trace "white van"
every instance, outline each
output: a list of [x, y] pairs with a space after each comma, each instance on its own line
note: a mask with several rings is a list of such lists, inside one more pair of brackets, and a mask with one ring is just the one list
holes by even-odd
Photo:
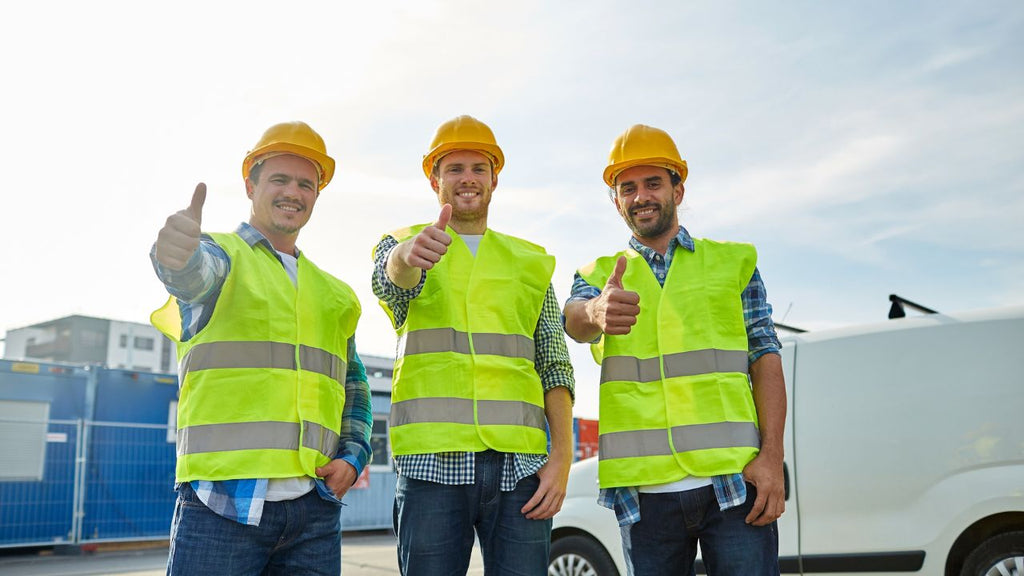
[[[932, 314], [843, 329], [804, 333], [783, 338], [783, 359], [789, 402], [786, 435], [787, 511], [779, 520], [781, 572], [785, 574], [923, 574], [941, 576], [1024, 575], [1024, 306], [951, 315]], [[596, 460], [575, 463], [563, 509], [554, 519], [551, 575], [569, 574], [558, 567], [576, 564], [581, 575], [613, 576], [626, 574], [613, 512], [597, 506]]]

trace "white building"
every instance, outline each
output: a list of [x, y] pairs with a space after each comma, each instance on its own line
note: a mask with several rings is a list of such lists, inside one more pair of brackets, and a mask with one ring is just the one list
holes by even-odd
[[88, 363], [100, 364], [107, 367], [149, 372], [173, 372], [177, 369], [173, 343], [149, 324], [119, 321], [107, 319], [74, 315], [7, 331], [3, 358], [18, 360], [33, 360], [49, 362]]

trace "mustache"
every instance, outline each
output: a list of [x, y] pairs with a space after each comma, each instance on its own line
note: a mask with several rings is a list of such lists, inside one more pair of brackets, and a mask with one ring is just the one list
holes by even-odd
[[660, 212], [661, 208], [661, 205], [655, 202], [649, 202], [642, 204], [633, 206], [630, 210], [630, 214], [634, 214], [637, 212], [651, 208], [653, 208]]

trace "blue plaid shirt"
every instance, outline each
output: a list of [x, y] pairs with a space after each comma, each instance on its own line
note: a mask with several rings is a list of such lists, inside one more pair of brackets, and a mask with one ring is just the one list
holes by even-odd
[[[167, 270], [156, 261], [154, 244], [150, 254], [154, 269], [170, 294], [178, 299], [182, 328], [181, 341], [187, 341], [207, 325], [212, 315], [223, 284], [230, 270], [230, 258], [210, 237], [204, 235], [199, 247], [182, 270]], [[342, 415], [339, 452], [334, 458], [346, 460], [360, 474], [371, 458], [370, 435], [372, 428], [370, 392], [364, 368], [359, 358], [353, 337], [348, 343], [348, 359], [345, 387], [346, 399]], [[199, 498], [215, 513], [243, 524], [256, 525], [260, 523], [268, 485], [268, 478], [221, 481], [194, 481], [190, 483]], [[276, 255], [274, 248], [262, 234], [248, 223], [242, 223], [235, 232], [252, 247], [262, 242]], [[337, 500], [321, 479], [315, 479], [315, 485], [321, 497], [333, 501]]]
[[[535, 367], [540, 377], [545, 393], [558, 386], [564, 386], [574, 398], [574, 376], [562, 327], [560, 310], [553, 288], [549, 284], [534, 337], [536, 348]], [[475, 458], [473, 452], [441, 452], [429, 454], [400, 455], [395, 457], [395, 465], [399, 474], [415, 479], [451, 485], [472, 484], [475, 477]], [[422, 273], [418, 285], [410, 289], [403, 289], [392, 282], [386, 272], [387, 258], [398, 242], [393, 236], [385, 236], [374, 249], [373, 291], [392, 312], [396, 327], [404, 324], [409, 308], [409, 302], [421, 293], [426, 279], [426, 272]], [[505, 454], [500, 491], [512, 491], [519, 480], [535, 473], [547, 462], [547, 456], [532, 454]]]
[[[766, 353], [778, 354], [781, 347], [771, 317], [772, 309], [766, 298], [765, 287], [756, 267], [749, 283], [742, 293], [741, 297], [748, 340], [748, 359], [751, 364]], [[671, 240], [664, 256], [639, 242], [634, 236], [630, 238], [629, 247], [641, 254], [648, 263], [660, 284], [664, 284], [677, 245], [691, 252], [695, 250], [694, 241], [685, 228], [680, 226], [679, 233]], [[620, 527], [640, 521], [639, 494], [636, 487], [601, 489], [598, 500], [599, 504], [615, 511]], [[746, 499], [746, 486], [741, 473], [712, 477], [712, 482], [720, 509], [724, 510], [744, 503]], [[600, 295], [602, 289], [591, 285], [576, 273], [571, 294], [567, 303], [590, 300]]]

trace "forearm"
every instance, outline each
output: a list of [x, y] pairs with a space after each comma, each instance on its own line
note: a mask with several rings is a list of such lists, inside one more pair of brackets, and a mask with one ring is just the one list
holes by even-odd
[[204, 238], [183, 268], [179, 270], [172, 270], [160, 264], [156, 258], [156, 245], [151, 249], [150, 258], [158, 279], [163, 282], [168, 292], [180, 301], [192, 303], [203, 301], [223, 284], [230, 267], [230, 261], [226, 253], [213, 241]]
[[425, 279], [425, 274], [420, 274], [417, 284], [410, 288], [404, 288], [396, 284], [392, 279], [388, 270], [390, 257], [398, 243], [392, 236], [385, 236], [378, 244], [374, 251], [374, 270], [371, 283], [374, 294], [388, 306], [393, 309], [409, 302], [419, 294]]
[[544, 397], [545, 405], [545, 411], [551, 438], [551, 457], [572, 461], [572, 407], [573, 401], [568, 389], [561, 385], [546, 392]]
[[565, 319], [565, 332], [576, 341], [582, 343], [592, 342], [602, 335], [601, 328], [591, 320], [587, 307], [589, 300], [572, 300], [566, 304], [564, 311]]
[[761, 439], [761, 453], [782, 461], [784, 453], [783, 441], [787, 408], [786, 390], [780, 355], [773, 353], [763, 355], [750, 366], [750, 371], [754, 403], [758, 417]]

